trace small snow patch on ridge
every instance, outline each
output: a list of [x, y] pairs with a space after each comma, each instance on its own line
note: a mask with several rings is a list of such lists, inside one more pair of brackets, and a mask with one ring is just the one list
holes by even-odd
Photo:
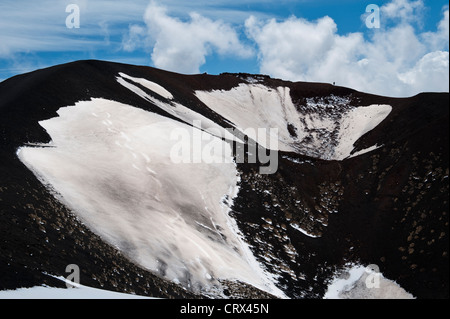
[[120, 72], [119, 75], [123, 78], [130, 80], [145, 87], [166, 99], [172, 100], [174, 98], [172, 94], [170, 92], [160, 85], [156, 83], [143, 78], [140, 78], [132, 77], [126, 74]]

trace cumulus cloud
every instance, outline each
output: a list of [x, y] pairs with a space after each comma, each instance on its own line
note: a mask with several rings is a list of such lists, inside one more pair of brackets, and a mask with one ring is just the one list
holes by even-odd
[[299, 19], [292, 17], [282, 22], [278, 22], [274, 19], [264, 22], [258, 20], [252, 16], [246, 20], [245, 25], [248, 36], [255, 41], [259, 49], [258, 53], [262, 72], [278, 76], [282, 78], [305, 80], [305, 75], [314, 63], [319, 60], [323, 60], [328, 52], [332, 49], [337, 27], [334, 21], [328, 17], [323, 18], [314, 23], [303, 19]]
[[439, 91], [443, 91], [448, 90], [449, 80], [448, 82], [449, 58], [449, 52], [437, 51], [436, 52], [432, 52], [425, 55], [410, 69], [407, 72], [399, 74], [399, 78], [406, 84], [409, 85], [419, 91], [431, 91], [435, 88]]
[[234, 28], [222, 21], [218, 20], [212, 20], [194, 12], [189, 14], [189, 21], [184, 21], [169, 15], [166, 8], [151, 1], [145, 12], [144, 18], [147, 34], [144, 36], [141, 29], [136, 26], [131, 28], [124, 45], [124, 49], [133, 49], [133, 43], [136, 38], [145, 37], [147, 42], [152, 44], [151, 60], [156, 67], [183, 73], [198, 73], [200, 68], [206, 61], [206, 56], [215, 53], [222, 55], [229, 55], [244, 58], [252, 55], [252, 50], [244, 45], [240, 40], [237, 32]]
[[331, 17], [324, 17], [315, 21], [308, 21], [300, 18], [292, 17], [283, 21], [270, 20], [262, 21], [252, 17], [248, 18], [245, 23], [247, 34], [257, 45], [261, 73], [290, 80], [333, 82], [359, 90], [378, 94], [396, 96], [408, 96], [424, 91], [448, 91], [449, 81], [448, 71], [449, 67], [448, 41], [448, 8], [444, 12], [442, 20], [434, 32], [418, 33], [414, 25], [420, 23], [416, 14], [423, 6], [422, 1], [395, 0], [381, 7], [381, 14], [385, 14], [385, 21], [389, 20], [390, 24], [370, 32], [366, 37], [361, 33], [338, 34], [338, 27]]
[[425, 6], [422, 0], [411, 1], [409, 0], [394, 0], [381, 7], [381, 17], [383, 17], [385, 21], [390, 19], [393, 20], [397, 20], [403, 23], [421, 23], [422, 13], [424, 10]]
[[132, 25], [123, 40], [122, 46], [124, 50], [129, 51], [144, 47], [150, 52], [153, 65], [160, 68], [183, 73], [199, 73], [200, 68], [211, 54], [227, 55], [236, 58], [257, 57], [261, 73], [288, 80], [299, 81], [335, 82], [340, 85], [371, 93], [394, 96], [409, 96], [425, 91], [448, 91], [449, 48], [449, 9], [444, 7], [442, 19], [434, 31], [421, 33], [422, 12], [426, 8], [422, 0], [393, 0], [380, 7], [382, 24], [380, 29], [372, 29], [365, 32], [354, 32], [343, 35], [338, 33], [338, 25], [329, 15], [313, 21], [292, 16], [284, 20], [264, 19], [251, 16], [246, 19], [244, 27], [246, 39], [254, 44], [255, 50], [249, 48], [239, 36], [238, 28], [220, 20], [214, 20], [197, 13], [190, 13], [188, 19], [184, 20], [171, 16], [165, 7], [153, 2], [148, 5], [144, 15], [145, 25]]

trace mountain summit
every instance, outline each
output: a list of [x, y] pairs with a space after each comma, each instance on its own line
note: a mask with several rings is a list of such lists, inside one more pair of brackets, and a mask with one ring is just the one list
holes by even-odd
[[219, 298], [448, 298], [449, 268], [448, 253], [449, 93], [424, 93], [408, 98], [393, 98], [368, 94], [325, 83], [290, 82], [253, 74], [183, 75], [148, 67], [89, 60], [60, 65], [17, 76], [0, 83], [0, 237], [0, 290], [47, 285], [61, 288], [67, 265], [76, 264], [80, 271], [80, 283], [86, 286], [155, 297], [172, 298], [200, 297]]

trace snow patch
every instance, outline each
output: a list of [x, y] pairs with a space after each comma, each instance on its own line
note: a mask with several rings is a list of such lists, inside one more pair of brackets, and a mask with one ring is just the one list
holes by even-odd
[[301, 226], [295, 223], [291, 223], [290, 226], [294, 229], [309, 237], [314, 238], [318, 238], [322, 236], [315, 235], [300, 227]]
[[63, 277], [50, 275], [51, 276], [64, 282], [69, 285], [68, 288], [58, 288], [45, 285], [41, 286], [36, 286], [29, 288], [20, 288], [12, 290], [6, 290], [0, 291], [0, 299], [159, 299], [154, 297], [123, 293], [94, 288], [73, 282]]
[[329, 285], [327, 291], [324, 296], [324, 299], [413, 299], [414, 297], [395, 282], [386, 278], [380, 272], [374, 272], [371, 267], [365, 267], [361, 265], [352, 265], [347, 266], [342, 273], [335, 276]]
[[79, 285], [78, 287], [72, 288], [57, 288], [45, 286], [37, 286], [29, 288], [21, 288], [14, 290], [10, 290], [0, 291], [0, 299], [155, 299], [155, 298], [130, 294], [116, 292], [93, 288], [87, 286]]
[[120, 77], [117, 77], [117, 82], [142, 98], [150, 102], [156, 106], [186, 123], [194, 126], [209, 133], [214, 136], [244, 143], [228, 131], [213, 121], [198, 113], [193, 111], [181, 104], [174, 101], [168, 103], [159, 100], [149, 95], [138, 87], [124, 80], [124, 78], [132, 78], [124, 73], [119, 73]]
[[133, 77], [130, 76], [120, 72], [119, 75], [123, 78], [125, 78], [141, 85], [156, 93], [166, 99], [172, 100], [173, 96], [170, 92], [160, 85], [156, 83], [143, 78], [139, 78]]
[[380, 148], [384, 146], [383, 145], [379, 146], [376, 144], [372, 146], [361, 150], [356, 152], [349, 156], [349, 158], [351, 158], [365, 154]]
[[334, 158], [338, 160], [342, 160], [350, 156], [354, 146], [353, 146], [356, 141], [365, 134], [373, 129], [377, 126], [388, 116], [392, 109], [391, 105], [382, 105], [376, 104], [370, 106], [354, 108], [349, 111], [341, 121], [339, 135], [339, 143], [335, 150]]
[[[381, 123], [388, 116], [392, 109], [389, 105], [350, 106], [350, 98], [330, 96], [316, 100], [312, 99], [306, 99], [306, 105], [295, 106], [290, 95], [290, 88], [284, 87], [271, 88], [261, 84], [242, 84], [230, 90], [195, 91], [195, 95], [206, 105], [211, 109], [222, 116], [243, 132], [250, 128], [254, 130], [261, 128], [278, 128], [278, 145], [276, 150], [296, 153], [326, 160], [342, 160], [350, 156], [354, 148], [354, 144], [358, 139]], [[269, 145], [269, 135], [263, 136], [253, 136], [249, 133], [248, 136], [267, 149], [274, 149], [273, 145]]]
[[[228, 213], [231, 208], [223, 203], [224, 196], [231, 201], [237, 193], [239, 177], [233, 159], [224, 159], [220, 164], [210, 163], [175, 164], [170, 159], [170, 151], [176, 141], [170, 138], [171, 132], [180, 127], [191, 131], [197, 129], [177, 121], [124, 104], [103, 99], [94, 99], [58, 109], [58, 117], [39, 122], [53, 139], [50, 143], [53, 147], [22, 147], [17, 153], [19, 158], [45, 185], [49, 185], [57, 191], [61, 201], [74, 211], [86, 225], [112, 245], [118, 248], [138, 264], [188, 288], [195, 291], [207, 290], [218, 285], [218, 279], [241, 280], [261, 289], [280, 296], [285, 296], [274, 285], [271, 279], [263, 272], [248, 248], [237, 234], [237, 228]], [[108, 127], [102, 123], [106, 118], [112, 123]], [[225, 143], [224, 148], [230, 145], [217, 137], [217, 143]]]
[[279, 87], [276, 89], [269, 88], [261, 84], [240, 84], [239, 86], [227, 91], [223, 90], [203, 91], [196, 91], [195, 94], [201, 101], [211, 109], [232, 123], [235, 127], [243, 132], [250, 129], [257, 130], [259, 128], [278, 128], [279, 148], [275, 148], [267, 143], [270, 139], [270, 133], [264, 136], [258, 136], [252, 135], [250, 130], [248, 136], [267, 149], [287, 151], [295, 151], [292, 145], [293, 141], [286, 124], [290, 121], [296, 121], [294, 125], [299, 126], [298, 114], [290, 97], [290, 89], [286, 87]]

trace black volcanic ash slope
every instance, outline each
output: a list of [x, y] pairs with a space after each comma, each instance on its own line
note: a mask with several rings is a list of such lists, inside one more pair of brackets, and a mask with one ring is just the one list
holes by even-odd
[[[54, 117], [58, 108], [83, 100], [102, 98], [118, 101], [172, 118], [160, 108], [132, 93], [115, 80], [119, 72], [156, 82], [171, 92], [175, 100], [225, 127], [226, 119], [211, 110], [192, 94], [197, 90], [230, 89], [253, 78], [269, 87], [286, 86], [290, 88], [292, 99], [298, 109], [307, 114], [306, 99], [321, 99], [330, 96], [351, 97], [350, 105], [390, 104], [394, 109], [381, 124], [358, 140], [355, 144], [358, 151], [376, 144], [382, 146], [374, 151], [341, 161], [327, 161], [280, 151], [278, 172], [272, 175], [260, 175], [256, 164], [237, 164], [241, 177], [240, 189], [231, 213], [257, 259], [271, 272], [279, 277], [279, 286], [290, 298], [321, 298], [333, 273], [348, 263], [377, 264], [384, 276], [395, 281], [418, 298], [449, 298], [448, 223], [449, 123], [448, 94], [422, 94], [409, 98], [397, 99], [365, 94], [345, 88], [316, 83], [295, 83], [246, 74], [198, 75], [187, 76], [150, 68], [96, 61], [79, 61], [17, 76], [0, 83], [0, 290], [44, 284], [61, 285], [47, 274], [65, 276], [65, 265], [79, 263], [83, 282], [90, 286], [162, 297], [194, 297], [185, 289], [166, 281], [134, 264], [80, 223], [74, 215], [55, 198], [17, 158], [16, 149], [26, 144], [49, 142], [49, 136], [37, 122]], [[292, 226], [300, 226], [318, 237], [305, 236]]]

